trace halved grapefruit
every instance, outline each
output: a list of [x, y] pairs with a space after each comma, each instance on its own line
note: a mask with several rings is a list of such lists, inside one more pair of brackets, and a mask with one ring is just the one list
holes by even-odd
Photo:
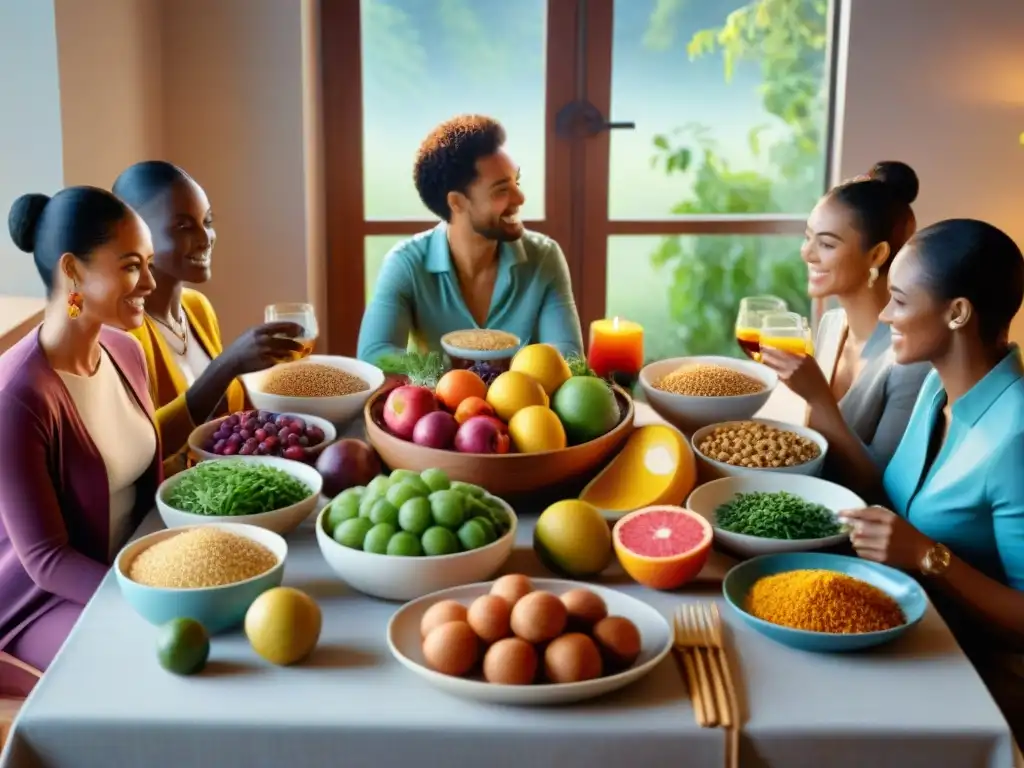
[[713, 528], [703, 517], [681, 507], [662, 505], [644, 508], [626, 515], [615, 524], [612, 535], [615, 553], [624, 570], [637, 582], [652, 589], [667, 590], [676, 589], [695, 578], [707, 562], [713, 538]]

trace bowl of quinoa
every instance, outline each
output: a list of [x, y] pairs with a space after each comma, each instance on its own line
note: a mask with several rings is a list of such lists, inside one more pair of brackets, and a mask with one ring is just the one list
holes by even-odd
[[375, 366], [357, 359], [343, 356], [313, 355], [303, 359], [280, 364], [261, 372], [243, 375], [241, 378], [254, 408], [278, 413], [301, 413], [327, 420], [336, 426], [343, 426], [359, 414], [369, 397], [384, 384], [385, 374]]
[[211, 523], [200, 526], [159, 530], [130, 542], [120, 552], [114, 562], [115, 575], [124, 598], [145, 621], [157, 626], [176, 618], [191, 618], [201, 623], [211, 635], [240, 626], [251, 603], [265, 590], [281, 585], [288, 548], [283, 537], [264, 528], [240, 523]]
[[453, 366], [457, 368], [467, 368], [476, 363], [483, 362], [489, 363], [497, 370], [502, 371], [507, 370], [512, 358], [522, 345], [521, 339], [514, 334], [501, 330], [476, 328], [455, 331], [442, 335], [440, 342], [443, 350], [452, 361]]
[[648, 364], [640, 372], [639, 383], [649, 404], [664, 419], [688, 435], [710, 424], [748, 419], [754, 416], [767, 402], [778, 383], [778, 376], [770, 369], [756, 362], [719, 356], [691, 356], [666, 359]]

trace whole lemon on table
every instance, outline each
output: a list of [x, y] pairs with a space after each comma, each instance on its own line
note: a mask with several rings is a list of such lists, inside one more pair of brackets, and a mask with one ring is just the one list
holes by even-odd
[[506, 371], [498, 376], [491, 384], [487, 393], [486, 402], [493, 408], [500, 419], [507, 423], [517, 411], [532, 405], [547, 405], [548, 398], [544, 390], [536, 380], [524, 373], [516, 371]]
[[558, 387], [571, 377], [571, 372], [568, 364], [559, 351], [553, 346], [549, 344], [533, 344], [522, 348], [514, 357], [510, 365], [510, 370], [525, 373], [540, 383], [548, 396], [552, 395]]
[[534, 548], [542, 562], [553, 571], [576, 578], [594, 576], [602, 572], [612, 561], [613, 555], [611, 530], [600, 511], [592, 505], [576, 499], [557, 502], [548, 507], [537, 520], [534, 531]]
[[301, 660], [313, 651], [318, 642], [322, 624], [322, 616], [320, 608], [314, 600], [302, 591], [288, 587], [275, 587], [261, 594], [252, 604], [246, 614], [244, 624], [245, 633], [253, 649], [266, 660], [279, 665], [289, 665]]
[[567, 442], [565, 430], [557, 415], [549, 408], [542, 405], [533, 405], [519, 410], [513, 415], [508, 424], [509, 434], [519, 453], [532, 453], [565, 449]]

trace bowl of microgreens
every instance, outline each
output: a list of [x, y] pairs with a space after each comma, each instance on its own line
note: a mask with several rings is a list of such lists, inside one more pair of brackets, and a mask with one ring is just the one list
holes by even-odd
[[323, 480], [315, 468], [306, 464], [281, 458], [265, 456], [237, 456], [198, 464], [165, 480], [158, 489], [156, 497], [158, 511], [167, 529], [226, 522], [254, 525], [284, 535], [293, 531], [315, 511], [321, 493]]
[[766, 473], [754, 476], [748, 475], [724, 477], [701, 485], [691, 493], [686, 503], [687, 508], [708, 520], [713, 525], [715, 541], [738, 556], [749, 557], [769, 554], [818, 550], [838, 545], [848, 540], [848, 530], [837, 518], [842, 510], [863, 508], [867, 505], [858, 495], [842, 486], [814, 476]]

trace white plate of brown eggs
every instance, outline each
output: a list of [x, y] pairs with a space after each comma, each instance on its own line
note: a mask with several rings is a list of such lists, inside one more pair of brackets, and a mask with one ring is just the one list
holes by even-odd
[[495, 704], [534, 706], [565, 704], [595, 698], [630, 685], [654, 669], [672, 649], [672, 633], [668, 622], [656, 609], [628, 595], [601, 586], [557, 579], [533, 579], [520, 574], [508, 574], [494, 581], [462, 586], [433, 593], [405, 604], [393, 616], [388, 627], [388, 646], [397, 660], [431, 684], [449, 694]]

